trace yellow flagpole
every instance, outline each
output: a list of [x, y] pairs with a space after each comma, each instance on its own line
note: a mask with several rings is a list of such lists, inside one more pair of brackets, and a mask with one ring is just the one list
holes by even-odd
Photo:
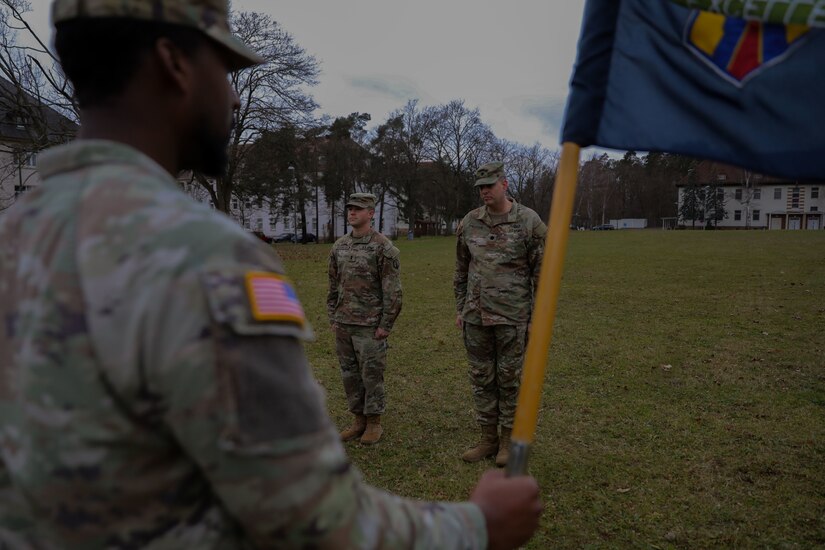
[[534, 439], [544, 380], [548, 353], [551, 341], [573, 208], [579, 163], [580, 146], [566, 141], [562, 147], [561, 157], [554, 190], [544, 251], [531, 321], [531, 326], [514, 422], [509, 460], [507, 466], [507, 476], [526, 475], [528, 448]]

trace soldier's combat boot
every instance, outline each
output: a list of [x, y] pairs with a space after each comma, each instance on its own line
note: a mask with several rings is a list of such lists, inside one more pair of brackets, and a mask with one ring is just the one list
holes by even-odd
[[501, 427], [501, 434], [498, 452], [496, 456], [495, 462], [498, 467], [503, 467], [507, 465], [509, 454], [511, 439], [512, 428]]
[[365, 415], [361, 414], [355, 414], [353, 422], [351, 425], [340, 433], [341, 440], [345, 442], [358, 438], [363, 434], [367, 426], [367, 419]]
[[477, 462], [485, 458], [493, 456], [496, 454], [499, 448], [499, 443], [497, 425], [482, 425], [482, 433], [481, 440], [473, 447], [464, 452], [461, 457], [463, 461], [471, 463]]
[[370, 415], [366, 417], [366, 429], [361, 437], [360, 442], [365, 445], [371, 445], [379, 441], [383, 433], [383, 429], [380, 423], [380, 415]]

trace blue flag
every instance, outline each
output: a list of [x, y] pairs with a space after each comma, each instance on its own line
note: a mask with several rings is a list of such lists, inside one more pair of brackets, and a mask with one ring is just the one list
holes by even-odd
[[[760, 19], [750, 11], [742, 18], [687, 7], [665, 0], [588, 0], [567, 104], [562, 139], [583, 146], [593, 145], [616, 149], [671, 152], [721, 161], [767, 174], [802, 180], [825, 180], [825, 27], [825, 16], [815, 8], [805, 24], [778, 24], [775, 12]], [[760, 2], [766, 6], [787, 5], [788, 9], [800, 2]]]

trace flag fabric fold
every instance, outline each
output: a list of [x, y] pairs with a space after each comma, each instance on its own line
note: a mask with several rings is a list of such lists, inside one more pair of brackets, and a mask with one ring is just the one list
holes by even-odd
[[594, 145], [614, 149], [670, 152], [717, 160], [767, 174], [799, 180], [825, 180], [825, 29], [816, 26], [788, 25], [730, 17], [720, 13], [691, 9], [666, 0], [587, 0], [561, 140], [584, 146]]

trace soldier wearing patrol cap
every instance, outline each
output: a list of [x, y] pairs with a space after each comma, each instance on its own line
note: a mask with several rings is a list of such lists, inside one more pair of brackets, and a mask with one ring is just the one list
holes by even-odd
[[454, 287], [457, 311], [456, 325], [461, 328], [470, 366], [469, 372], [477, 421], [481, 428], [481, 440], [462, 455], [462, 460], [476, 462], [493, 455], [498, 466], [507, 464], [512, 429], [528, 329], [542, 258], [546, 226], [535, 212], [507, 197], [508, 184], [502, 162], [490, 162], [477, 169], [475, 185], [485, 205], [466, 214], [458, 227]]
[[56, 50], [79, 101], [82, 126], [78, 140], [43, 153], [38, 168], [44, 183], [16, 202], [0, 219], [0, 503], [0, 548], [246, 548], [257, 547], [374, 548], [383, 547], [460, 548], [521, 545], [537, 526], [540, 509], [536, 480], [483, 476], [469, 503], [418, 504], [364, 485], [358, 471], [350, 465], [300, 344], [312, 333], [278, 256], [231, 220], [191, 200], [180, 189], [174, 176], [185, 168], [221, 174], [237, 96], [229, 84], [228, 73], [261, 60], [230, 34], [225, 0], [56, 0], [53, 4]]
[[386, 366], [387, 339], [401, 310], [402, 292], [399, 275], [399, 250], [384, 236], [371, 227], [376, 205], [376, 196], [369, 193], [353, 193], [346, 204], [348, 221], [352, 229], [350, 233], [338, 239], [331, 249], [328, 262], [329, 288], [327, 303], [329, 321], [335, 335], [336, 349], [349, 410], [355, 416], [352, 425], [341, 432], [342, 442], [359, 438], [362, 444], [375, 444], [384, 433], [380, 422], [386, 408], [383, 374]]

